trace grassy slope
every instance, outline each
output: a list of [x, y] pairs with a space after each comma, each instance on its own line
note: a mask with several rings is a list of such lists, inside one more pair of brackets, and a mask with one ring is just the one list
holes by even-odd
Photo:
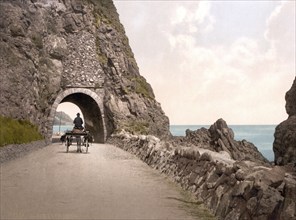
[[43, 139], [42, 135], [39, 133], [37, 127], [33, 125], [28, 121], [24, 120], [17, 120], [1, 116], [0, 117], [0, 147], [2, 147], [9, 144], [21, 144]]

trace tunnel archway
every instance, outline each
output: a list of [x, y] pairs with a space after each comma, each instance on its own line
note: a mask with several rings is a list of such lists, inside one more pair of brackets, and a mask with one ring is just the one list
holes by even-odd
[[[49, 119], [52, 129], [53, 125], [54, 115], [59, 104], [65, 102], [70, 102], [76, 105], [80, 108], [82, 113], [84, 117], [84, 124], [86, 128], [94, 137], [94, 141], [98, 143], [104, 143], [106, 140], [106, 131], [102, 98], [99, 97], [98, 94], [88, 89], [78, 88], [72, 88], [64, 91], [58, 95], [52, 107]], [[49, 132], [49, 137], [51, 137], [53, 132], [51, 128]]]

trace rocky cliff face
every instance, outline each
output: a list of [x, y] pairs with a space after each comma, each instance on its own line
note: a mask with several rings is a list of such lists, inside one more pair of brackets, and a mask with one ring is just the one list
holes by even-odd
[[227, 124], [223, 119], [219, 119], [212, 125], [211, 125], [209, 129], [203, 128], [196, 130], [197, 131], [186, 130], [186, 136], [182, 137], [174, 138], [174, 142], [180, 145], [195, 146], [201, 148], [207, 149], [212, 151], [219, 152], [223, 151], [228, 153], [232, 159], [240, 161], [244, 160], [248, 160], [254, 162], [264, 164], [269, 164], [268, 160], [263, 156], [253, 144], [245, 140], [239, 141], [234, 140], [234, 133], [231, 128], [229, 128]]
[[[136, 133], [152, 134], [162, 137], [169, 137], [169, 122], [161, 108], [160, 104], [156, 101], [151, 87], [140, 74], [135, 60], [112, 0], [33, 0], [29, 1], [18, 0], [12, 1], [0, 0], [0, 64], [1, 68], [0, 97], [0, 115], [23, 119], [28, 119], [39, 127], [44, 136], [49, 137], [56, 107], [61, 102], [70, 101], [77, 105], [82, 111], [86, 120], [86, 124], [93, 132], [104, 132], [105, 137], [115, 131], [119, 131], [123, 129]], [[99, 126], [99, 131], [95, 128]]]
[[291, 163], [296, 163], [296, 77], [291, 88], [286, 94], [285, 98], [286, 100], [286, 111], [288, 115], [288, 119], [284, 121], [276, 127], [276, 130], [274, 135], [275, 139], [274, 141], [273, 148], [275, 155], [275, 163], [279, 165], [283, 165]]

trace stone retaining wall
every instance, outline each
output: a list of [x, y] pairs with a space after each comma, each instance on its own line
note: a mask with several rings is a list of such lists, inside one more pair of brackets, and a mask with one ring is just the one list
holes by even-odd
[[136, 155], [150, 166], [171, 177], [185, 189], [193, 193], [197, 199], [201, 201], [219, 218], [232, 220], [239, 219], [281, 219], [285, 220], [296, 219], [296, 181], [295, 168], [291, 167], [283, 167], [259, 164], [249, 161], [234, 161], [226, 151], [216, 152], [207, 149], [203, 149], [195, 147], [185, 147], [175, 146], [174, 142], [162, 141], [153, 136], [137, 136], [122, 132], [121, 134], [113, 135], [109, 142], [127, 151]]

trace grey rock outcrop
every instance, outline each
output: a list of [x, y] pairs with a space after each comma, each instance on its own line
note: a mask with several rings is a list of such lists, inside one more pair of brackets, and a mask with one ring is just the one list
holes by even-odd
[[[170, 137], [169, 126], [169, 121], [162, 110], [160, 105], [155, 99], [152, 88], [140, 74], [138, 67], [112, 0], [97, 1], [93, 0], [52, 0], [28, 1], [18, 0], [12, 1], [0, 0], [0, 63], [1, 69], [0, 94], [0, 114], [6, 116], [19, 119], [27, 119], [38, 126], [41, 133], [46, 137], [51, 136], [55, 110], [59, 102], [71, 101], [80, 107], [84, 115], [88, 127], [94, 132], [103, 132], [106, 137], [112, 133], [124, 129], [134, 133], [153, 134], [160, 137]], [[95, 128], [99, 126], [99, 131]]]
[[211, 125], [209, 129], [203, 128], [196, 130], [197, 131], [186, 130], [186, 136], [182, 138], [181, 136], [176, 139], [181, 143], [186, 143], [186, 145], [193, 145], [202, 148], [208, 149], [217, 152], [225, 151], [230, 155], [232, 159], [240, 161], [244, 160], [248, 160], [259, 163], [268, 163], [268, 161], [258, 150], [253, 144], [245, 140], [239, 141], [234, 140], [234, 133], [231, 128], [229, 128], [227, 124], [223, 119], [219, 119], [212, 125]]
[[285, 165], [293, 162], [296, 166], [296, 77], [291, 88], [286, 94], [285, 98], [286, 100], [286, 111], [288, 115], [288, 119], [279, 124], [276, 128], [275, 134], [274, 135], [275, 139], [273, 144], [273, 148], [275, 156], [275, 163], [278, 165]]
[[290, 89], [286, 94], [285, 97], [286, 102], [286, 106], [285, 106], [287, 114], [290, 116], [296, 115], [296, 76], [295, 78], [291, 88]]

